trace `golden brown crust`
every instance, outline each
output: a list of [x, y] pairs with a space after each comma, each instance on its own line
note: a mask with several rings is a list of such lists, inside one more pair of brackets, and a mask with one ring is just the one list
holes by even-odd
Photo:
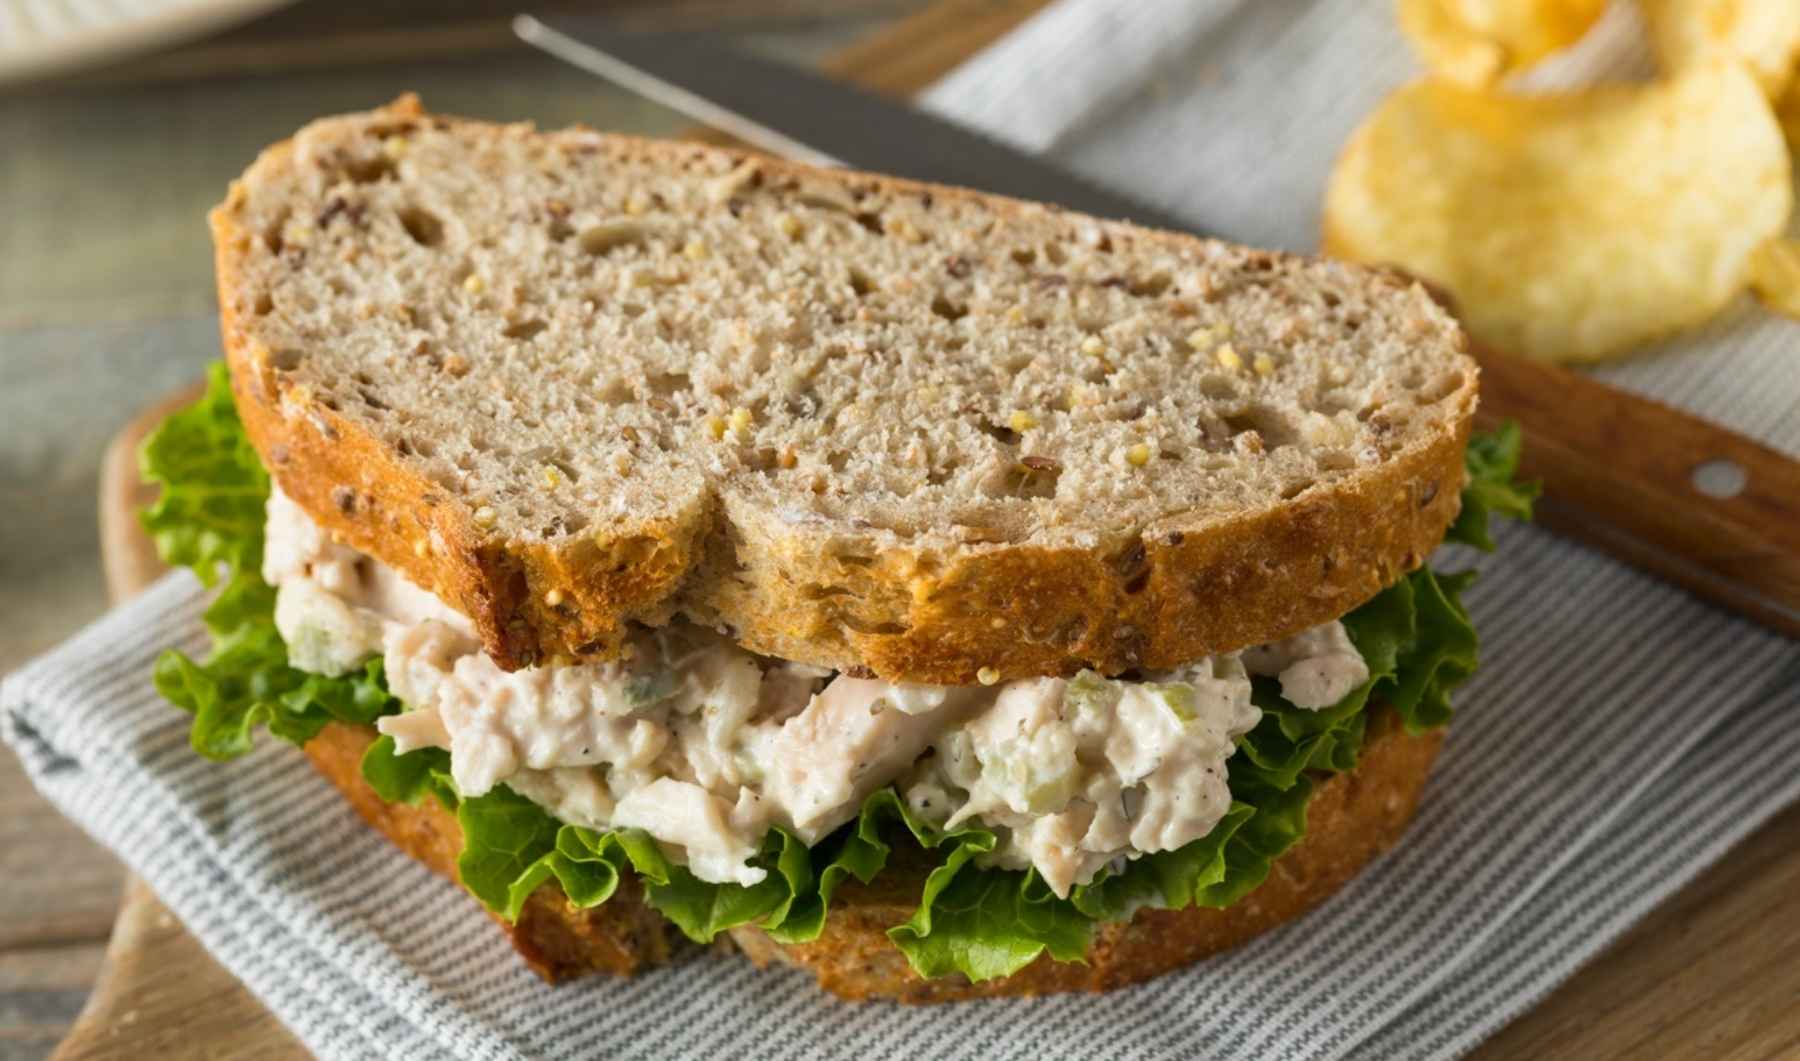
[[[1299, 844], [1275, 863], [1271, 877], [1251, 895], [1228, 909], [1141, 910], [1131, 921], [1100, 926], [1086, 965], [1041, 958], [1016, 975], [975, 985], [955, 976], [923, 981], [885, 935], [888, 928], [910, 918], [921, 884], [920, 875], [888, 871], [867, 887], [852, 881], [839, 891], [821, 938], [809, 944], [780, 946], [754, 927], [734, 930], [732, 940], [759, 966], [782, 960], [811, 972], [825, 989], [847, 999], [889, 998], [914, 1003], [1073, 991], [1099, 991], [1151, 978], [1247, 941], [1312, 909], [1398, 840], [1412, 816], [1442, 741], [1442, 731], [1411, 737], [1384, 711], [1373, 717], [1359, 767], [1319, 783], [1308, 809], [1308, 831]], [[497, 921], [530, 966], [552, 982], [597, 971], [625, 975], [668, 961], [682, 943], [678, 932], [647, 904], [629, 873], [612, 900], [588, 911], [571, 906], [553, 879], [531, 896], [517, 925]], [[361, 816], [403, 850], [453, 880], [462, 836], [455, 816], [431, 800], [411, 807], [385, 803], [361, 777], [360, 760], [376, 733], [367, 727], [333, 723], [305, 747], [314, 766], [344, 793]]]
[[[985, 665], [1007, 678], [1073, 673], [1086, 666], [1110, 675], [1134, 668], [1171, 668], [1200, 657], [1284, 637], [1348, 613], [1425, 560], [1459, 512], [1469, 420], [1439, 444], [1391, 459], [1377, 475], [1312, 491], [1282, 505], [1195, 534], [1182, 530], [1177, 519], [1147, 530], [1122, 554], [1021, 545], [944, 555], [895, 550], [868, 564], [846, 564], [832, 541], [794, 533], [735, 543], [735, 577], [703, 581], [704, 597], [686, 599], [701, 621], [727, 623], [745, 648], [766, 655], [848, 669], [842, 656], [820, 654], [821, 644], [839, 646], [850, 660], [885, 678], [943, 684], [970, 684]], [[823, 582], [849, 592], [817, 598], [802, 589]]]
[[[240, 316], [239, 277], [256, 235], [239, 223], [245, 190], [235, 182], [226, 201], [211, 212], [223, 336], [237, 403], [250, 438], [284, 492], [347, 543], [382, 560], [471, 618], [489, 654], [507, 670], [555, 656], [610, 656], [630, 620], [661, 622], [677, 608], [702, 623], [727, 625], [743, 645], [762, 654], [895, 680], [969, 685], [985, 667], [1008, 679], [1092, 668], [1111, 675], [1136, 667], [1160, 668], [1282, 637], [1347, 613], [1423, 560], [1456, 517], [1477, 383], [1469, 362], [1460, 388], [1443, 399], [1446, 423], [1427, 443], [1402, 450], [1373, 470], [1314, 486], [1289, 502], [1203, 527], [1176, 514], [1136, 531], [1123, 549], [1082, 549], [1006, 543], [949, 548], [791, 527], [740, 498], [710, 498], [677, 517], [638, 525], [622, 538], [585, 537], [560, 548], [501, 539], [476, 527], [471, 510], [409, 466], [392, 448], [295, 385], [280, 383], [271, 352], [252, 338]], [[896, 192], [978, 197], [1004, 217], [1021, 204], [979, 193], [843, 171], [841, 179], [875, 183]], [[1396, 276], [1371, 271], [1368, 283], [1430, 301]], [[407, 96], [385, 112], [398, 119], [424, 117], [417, 100]], [[270, 148], [257, 166], [276, 165], [293, 150], [291, 140]], [[1143, 240], [1193, 241], [1177, 233], [1145, 232]], [[644, 151], [693, 151], [692, 145], [646, 145]], [[805, 168], [769, 159], [770, 172]]]

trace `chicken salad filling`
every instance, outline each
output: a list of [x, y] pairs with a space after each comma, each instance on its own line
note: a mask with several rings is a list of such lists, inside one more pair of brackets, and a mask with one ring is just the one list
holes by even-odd
[[595, 830], [641, 829], [702, 881], [756, 885], [767, 871], [752, 863], [769, 828], [780, 825], [811, 845], [853, 819], [869, 794], [892, 784], [918, 817], [944, 829], [977, 824], [1000, 838], [981, 864], [1036, 871], [1060, 898], [1110, 865], [1185, 846], [1212, 831], [1232, 804], [1225, 763], [1263, 714], [1252, 701], [1252, 676], [1276, 679], [1290, 703], [1309, 710], [1330, 707], [1369, 679], [1369, 669], [1339, 622], [1324, 624], [1284, 641], [1126, 681], [1091, 673], [964, 687], [896, 684], [755, 656], [710, 630], [686, 623], [636, 631], [622, 660], [502, 671], [483, 651], [467, 620], [378, 561], [337, 543], [278, 489], [269, 498], [262, 575], [276, 590], [275, 621], [295, 669], [338, 676], [379, 657], [391, 691], [408, 709], [377, 721], [401, 754], [420, 748], [445, 748], [459, 792], [478, 797], [501, 783], [568, 823]]

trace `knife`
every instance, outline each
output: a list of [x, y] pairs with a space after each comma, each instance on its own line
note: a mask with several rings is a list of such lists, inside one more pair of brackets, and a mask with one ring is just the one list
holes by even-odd
[[[1479, 422], [1486, 427], [1508, 419], [1520, 422], [1527, 440], [1522, 473], [1545, 484], [1537, 520], [1554, 531], [1574, 537], [1790, 637], [1800, 637], [1800, 464], [1764, 445], [1717, 425], [1557, 366], [1477, 347], [1483, 374]], [[976, 188], [1161, 228], [1195, 232], [1196, 225], [1093, 185], [1040, 159], [892, 99], [711, 42], [693, 33], [626, 33], [599, 16], [542, 18], [523, 15], [514, 20], [515, 34], [532, 46], [772, 153], [818, 165], [846, 165], [921, 180]]]

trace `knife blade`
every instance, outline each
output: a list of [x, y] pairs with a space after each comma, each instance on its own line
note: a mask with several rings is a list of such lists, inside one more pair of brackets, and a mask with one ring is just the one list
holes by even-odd
[[[1097, 186], [1037, 158], [947, 120], [838, 81], [715, 44], [692, 33], [618, 31], [602, 17], [574, 16], [543, 19], [521, 14], [513, 22], [515, 33], [524, 41], [574, 65], [773, 154], [818, 165], [844, 165], [929, 182], [976, 188], [1157, 228], [1194, 232], [1192, 224], [1125, 196]], [[1004, 175], [1004, 186], [995, 186], [996, 175]]]
[[[1480, 422], [1489, 427], [1502, 418], [1519, 421], [1526, 435], [1525, 475], [1543, 480], [1546, 501], [1539, 522], [1790, 637], [1800, 637], [1800, 463], [1720, 426], [1559, 367], [1486, 349], [1475, 350], [1484, 370]], [[821, 76], [714, 45], [689, 34], [623, 32], [594, 15], [543, 19], [522, 15], [513, 22], [519, 38], [575, 65], [775, 154], [819, 164], [839, 164], [1054, 203], [1091, 214], [1192, 233], [1195, 226], [1063, 172], [1052, 164], [915, 108]], [[1717, 488], [1721, 472], [1731, 489]]]

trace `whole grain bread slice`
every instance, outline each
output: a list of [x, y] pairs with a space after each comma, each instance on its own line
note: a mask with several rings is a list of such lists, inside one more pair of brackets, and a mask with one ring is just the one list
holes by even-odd
[[626, 623], [686, 615], [776, 657], [901, 680], [953, 683], [1073, 671], [1166, 667], [1283, 636], [1344, 614], [1423, 559], [1455, 516], [1478, 377], [1458, 327], [1418, 286], [1384, 271], [1252, 250], [957, 189], [785, 163], [701, 145], [459, 120], [428, 114], [410, 97], [380, 110], [318, 121], [262, 154], [212, 214], [224, 338], [245, 426], [281, 487], [324, 524], [470, 615], [501, 666], [615, 653]]
[[[1391, 711], [1376, 710], [1356, 769], [1321, 780], [1307, 808], [1307, 831], [1302, 840], [1274, 863], [1270, 877], [1250, 895], [1227, 909], [1141, 910], [1129, 921], [1100, 925], [1086, 963], [1061, 963], [1044, 956], [1014, 975], [974, 985], [958, 975], [927, 980], [913, 972], [885, 932], [910, 917], [924, 882], [923, 852], [897, 850], [895, 864], [866, 886], [852, 880], [838, 890], [823, 933], [814, 943], [779, 945], [755, 927], [734, 929], [730, 940], [755, 963], [787, 962], [812, 974], [824, 989], [847, 999], [885, 998], [916, 1003], [1074, 991], [1100, 991], [1152, 978], [1244, 942], [1307, 912], [1333, 894], [1377, 855], [1395, 845], [1411, 820], [1443, 738], [1443, 731], [1408, 735]], [[498, 922], [525, 961], [546, 979], [556, 981], [598, 972], [626, 975], [668, 962], [696, 949], [645, 901], [629, 872], [617, 893], [603, 905], [584, 911], [571, 906], [553, 878], [531, 894], [517, 923]], [[408, 853], [452, 880], [462, 840], [456, 817], [432, 801], [413, 806], [385, 803], [360, 775], [360, 760], [377, 733], [370, 727], [331, 723], [305, 747], [313, 766], [345, 794], [360, 816]]]

